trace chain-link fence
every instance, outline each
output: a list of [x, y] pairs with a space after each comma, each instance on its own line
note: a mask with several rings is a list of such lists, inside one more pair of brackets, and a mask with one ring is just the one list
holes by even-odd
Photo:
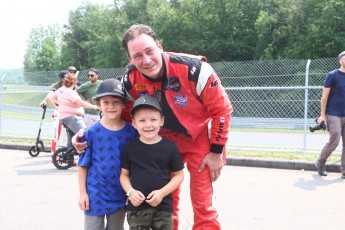
[[[210, 63], [219, 75], [233, 105], [234, 109], [231, 125], [231, 130], [227, 147], [231, 151], [277, 151], [309, 153], [319, 151], [327, 140], [328, 134], [324, 131], [309, 132], [309, 127], [316, 125], [315, 118], [319, 116], [320, 110], [320, 101], [323, 83], [326, 73], [339, 67], [338, 61], [334, 58], [327, 59], [307, 60], [278, 60]], [[48, 92], [52, 84], [57, 80], [58, 72], [39, 72], [25, 73], [23, 84], [14, 86], [6, 84], [6, 78], [0, 80], [0, 138], [25, 138], [34, 140], [37, 136], [41, 118], [42, 110], [38, 105]], [[50, 119], [53, 110], [48, 109], [42, 125], [41, 138], [48, 141], [53, 137], [53, 128]], [[124, 68], [115, 68], [113, 69], [100, 69], [100, 75], [102, 79], [123, 76]], [[79, 73], [78, 79], [82, 83], [88, 81], [88, 71], [84, 70]]]

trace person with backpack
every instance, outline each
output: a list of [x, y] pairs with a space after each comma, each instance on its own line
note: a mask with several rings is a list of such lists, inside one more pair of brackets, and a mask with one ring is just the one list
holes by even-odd
[[[316, 122], [320, 125], [325, 123], [329, 132], [329, 141], [325, 145], [321, 151], [315, 163], [316, 170], [320, 176], [327, 176], [327, 173], [325, 165], [328, 158], [337, 147], [340, 141], [340, 138], [342, 138], [342, 142], [345, 143], [345, 51], [342, 51], [338, 56], [338, 60], [341, 67], [328, 73], [325, 79], [324, 84], [321, 100], [321, 113]], [[341, 160], [341, 164], [340, 168], [341, 174], [341, 178], [345, 179], [345, 149], [343, 145]]]

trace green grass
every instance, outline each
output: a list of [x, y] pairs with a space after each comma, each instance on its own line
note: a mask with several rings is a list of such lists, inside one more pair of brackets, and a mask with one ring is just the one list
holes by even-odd
[[[25, 146], [29, 148], [30, 147], [35, 145], [36, 143], [36, 138], [26, 139], [16, 139], [0, 138], [0, 144], [10, 145], [19, 146]], [[46, 148], [50, 148], [51, 146], [51, 139], [49, 140], [44, 139], [43, 142], [44, 147]], [[41, 147], [40, 143], [39, 146]]]
[[[291, 160], [304, 161], [313, 162], [317, 159], [318, 155], [318, 153], [295, 153], [275, 152], [265, 152], [245, 151], [231, 151], [231, 153], [227, 153], [228, 156], [237, 157], [259, 158], [266, 159], [287, 160]], [[340, 161], [340, 156], [338, 155], [331, 155], [328, 159], [327, 161], [330, 162], [339, 163]]]
[[[24, 116], [25, 118], [25, 120], [41, 120], [42, 116], [42, 114], [33, 114], [22, 112], [3, 111], [1, 115], [4, 118], [19, 119], [23, 119]], [[46, 115], [47, 117], [47, 112]]]
[[22, 96], [25, 94], [19, 93], [17, 94], [16, 90], [10, 90], [6, 91], [6, 94], [3, 94], [1, 100], [2, 98], [2, 103], [6, 104], [19, 105], [19, 106], [38, 107], [39, 102], [42, 101], [46, 94], [44, 94], [40, 91], [41, 92], [34, 93], [38, 90], [30, 90], [24, 89], [28, 92], [24, 95], [26, 96]]
[[297, 130], [277, 128], [232, 128], [231, 126], [231, 131], [244, 132], [270, 132], [287, 133], [303, 133], [304, 131], [305, 130], [299, 129]]

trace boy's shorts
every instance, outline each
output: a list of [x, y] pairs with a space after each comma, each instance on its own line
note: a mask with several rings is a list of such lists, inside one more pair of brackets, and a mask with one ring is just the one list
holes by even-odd
[[163, 230], [172, 230], [173, 228], [173, 220], [172, 213], [162, 211], [158, 210], [155, 208], [146, 208], [146, 209], [135, 211], [127, 211], [127, 220], [130, 227], [136, 229], [144, 229]]

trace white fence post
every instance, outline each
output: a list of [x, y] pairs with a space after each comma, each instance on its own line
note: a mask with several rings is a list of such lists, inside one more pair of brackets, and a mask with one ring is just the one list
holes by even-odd
[[311, 60], [309, 58], [306, 65], [305, 78], [305, 89], [304, 112], [304, 138], [303, 149], [303, 153], [307, 152], [306, 151], [307, 133], [307, 128], [308, 110], [308, 96], [309, 78], [309, 68]]

